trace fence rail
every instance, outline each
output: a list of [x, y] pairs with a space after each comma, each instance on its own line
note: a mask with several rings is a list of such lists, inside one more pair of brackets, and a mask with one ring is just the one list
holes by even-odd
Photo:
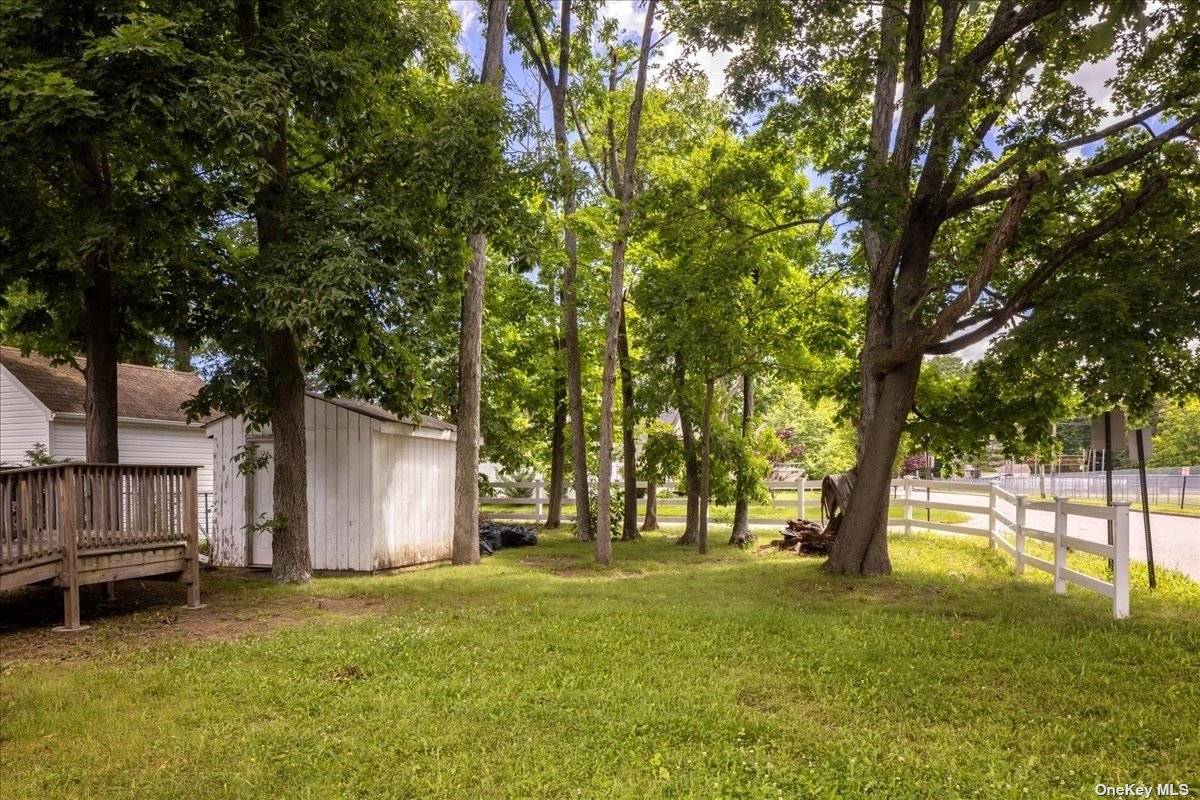
[[[503, 519], [540, 522], [545, 521], [550, 500], [548, 488], [543, 481], [493, 481], [489, 483], [494, 495], [480, 497], [480, 505], [533, 506], [534, 512], [502, 512]], [[753, 518], [752, 524], [782, 525], [792, 519], [805, 518], [810, 511], [821, 514], [819, 502], [807, 496], [809, 492], [820, 491], [820, 481], [801, 479], [788, 481], [766, 481], [765, 485], [773, 496], [767, 504], [776, 508], [794, 509], [795, 514], [773, 518]], [[686, 508], [687, 496], [675, 495], [679, 485], [674, 480], [655, 484], [656, 491], [670, 491], [670, 495], [656, 494], [655, 503], [658, 508], [669, 507]], [[567, 487], [562, 498], [562, 509], [575, 509], [575, 497]], [[796, 498], [776, 498], [775, 493], [782, 491], [796, 491]], [[682, 515], [660, 515], [658, 519], [669, 522], [682, 519]], [[639, 481], [635, 483], [639, 490], [649, 490], [649, 482]], [[563, 513], [562, 520], [574, 521], [574, 514]], [[495, 494], [495, 490], [504, 490], [506, 494]]]
[[[1119, 500], [1111, 508], [1072, 503], [1065, 497], [1057, 497], [1051, 502], [1029, 500], [1024, 494], [1014, 494], [994, 484], [903, 479], [892, 486], [903, 491], [905, 533], [910, 533], [915, 526], [924, 529], [985, 537], [991, 547], [998, 547], [1014, 559], [1015, 574], [1021, 575], [1028, 566], [1047, 572], [1054, 578], [1054, 592], [1065, 595], [1069, 582], [1112, 599], [1114, 618], [1123, 619], [1130, 614], [1129, 597], [1129, 502]], [[958, 511], [987, 516], [986, 528], [913, 520], [912, 508], [926, 508]], [[1108, 582], [1072, 569], [1067, 564], [1067, 550], [1076, 550], [1109, 559], [1112, 565], [1112, 581]], [[1070, 535], [1069, 529], [1071, 517], [1105, 520], [1111, 524], [1111, 544], [1100, 543]], [[925, 500], [915, 499], [913, 492], [921, 489], [987, 497], [987, 506], [933, 500], [928, 494]], [[1048, 511], [1054, 514], [1054, 531], [1033, 528], [1027, 524], [1027, 511]], [[1048, 561], [1029, 553], [1025, 547], [1030, 538], [1053, 546], [1053, 561]]]
[[[1049, 501], [1034, 500], [991, 483], [906, 479], [892, 482], [893, 495], [903, 503], [903, 518], [888, 523], [909, 533], [916, 529], [981, 537], [1013, 558], [1016, 575], [1022, 575], [1027, 566], [1048, 572], [1054, 579], [1054, 592], [1065, 595], [1069, 582], [1112, 599], [1114, 617], [1120, 619], [1129, 616], [1129, 502], [1119, 500], [1112, 508], [1072, 503], [1065, 496]], [[490, 486], [510, 493], [480, 498], [482, 504], [536, 507], [534, 513], [502, 512], [504, 519], [544, 521], [548, 498], [542, 481], [494, 482]], [[771, 506], [794, 509], [801, 519], [814, 499], [806, 495], [820, 486], [818, 481], [798, 480], [767, 482], [771, 491], [794, 490], [797, 498], [772, 498]], [[1067, 567], [1067, 550], [1076, 550], [1112, 560], [1112, 582], [1104, 581]], [[1068, 534], [1071, 517], [1106, 520], [1112, 524], [1113, 544], [1099, 543]], [[913, 518], [915, 509], [952, 511], [987, 518], [983, 528], [970, 523], [953, 524]], [[1054, 513], [1053, 531], [1027, 525], [1027, 511], [1044, 511]], [[1027, 551], [1028, 539], [1053, 545], [1053, 562], [1043, 559]], [[959, 502], [960, 498], [937, 499], [934, 493], [986, 498], [986, 504]], [[686, 497], [658, 497], [658, 505], [685, 507]], [[785, 524], [789, 518], [768, 519], [755, 518], [753, 524]], [[575, 498], [564, 493], [563, 508], [574, 508]], [[670, 481], [657, 487], [674, 491], [676, 485]], [[637, 482], [638, 489], [648, 488], [647, 482]], [[660, 515], [660, 520], [672, 521], [673, 517]], [[529, 496], [512, 495], [519, 492], [529, 492]], [[574, 519], [564, 513], [563, 520]]]

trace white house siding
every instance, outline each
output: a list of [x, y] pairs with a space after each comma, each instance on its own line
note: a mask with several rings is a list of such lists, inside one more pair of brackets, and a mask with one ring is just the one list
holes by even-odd
[[[121, 420], [118, 424], [118, 448], [121, 463], [133, 464], [190, 465], [198, 466], [198, 484], [200, 493], [213, 492], [213, 454], [212, 445], [203, 426]], [[86, 460], [86, 432], [84, 419], [57, 417], [50, 424], [50, 454], [57, 459]]]
[[453, 531], [453, 499], [455, 447], [453, 438], [431, 438], [421, 435], [423, 429], [415, 435], [375, 431], [373, 443], [377, 508], [375, 566], [379, 569], [448, 560], [451, 555]]
[[39, 442], [49, 449], [51, 445], [47, 412], [12, 376], [5, 367], [0, 366], [0, 462], [14, 464], [26, 462], [26, 451], [31, 449]]

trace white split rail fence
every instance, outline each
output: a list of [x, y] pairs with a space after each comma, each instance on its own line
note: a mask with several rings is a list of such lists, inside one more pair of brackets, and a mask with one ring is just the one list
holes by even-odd
[[[1129, 503], [1121, 500], [1110, 507], [1084, 505], [1059, 496], [1052, 501], [1029, 500], [1027, 496], [1013, 494], [993, 484], [905, 478], [891, 483], [898, 495], [902, 490], [903, 518], [889, 522], [894, 527], [902, 526], [906, 535], [915, 529], [985, 537], [991, 547], [998, 547], [1014, 558], [1016, 575], [1023, 575], [1026, 565], [1053, 575], [1055, 593], [1066, 595], [1068, 582], [1098, 593], [1112, 600], [1114, 617], [1120, 620], [1129, 616]], [[502, 514], [505, 519], [541, 522], [546, 518], [545, 506], [549, 501], [543, 481], [492, 482], [493, 489], [530, 491], [530, 496], [504, 496], [480, 497], [481, 504], [534, 506], [535, 513], [519, 512]], [[773, 498], [771, 506], [794, 508], [797, 518], [806, 518], [807, 491], [820, 488], [818, 480], [767, 481], [770, 490], [796, 490], [796, 499]], [[1067, 567], [1068, 548], [1112, 560], [1112, 582], [1107, 582]], [[1098, 543], [1068, 534], [1071, 516], [1112, 522], [1113, 545]], [[988, 516], [987, 529], [966, 525], [914, 519], [913, 509], [939, 510]], [[1026, 524], [1027, 511], [1046, 511], [1055, 514], [1052, 532]], [[1054, 546], [1053, 562], [1031, 555], [1025, 547], [1029, 539], [1044, 542]], [[659, 521], [670, 522], [683, 520], [661, 511], [665, 508], [686, 506], [684, 497], [659, 497]], [[931, 499], [934, 492], [987, 497], [987, 505]], [[751, 524], [786, 524], [787, 518], [771, 519], [753, 518]], [[564, 496], [563, 508], [574, 508], [574, 497]], [[673, 482], [658, 485], [660, 489], [674, 490]], [[926, 498], [918, 498], [913, 491], [925, 490]], [[638, 488], [646, 488], [646, 482], [638, 482]], [[574, 518], [564, 513], [564, 522]]]
[[[915, 528], [986, 537], [991, 547], [998, 547], [1014, 558], [1016, 575], [1022, 575], [1027, 565], [1053, 575], [1055, 593], [1065, 596], [1069, 582], [1100, 594], [1112, 600], [1114, 619], [1128, 618], [1130, 585], [1129, 572], [1129, 502], [1117, 501], [1111, 508], [1072, 503], [1067, 498], [1057, 497], [1052, 501], [1031, 501], [1024, 495], [1014, 495], [995, 485], [984, 485], [953, 481], [904, 479], [893, 482], [893, 486], [903, 490], [904, 506], [903, 528], [907, 534]], [[975, 514], [987, 513], [987, 529], [914, 519], [912, 512], [915, 507]], [[1069, 568], [1067, 564], [1067, 549], [1088, 553], [1112, 560], [1112, 581], [1108, 582]], [[1072, 516], [1102, 520], [1112, 524], [1113, 544], [1099, 543], [1068, 534], [1070, 521]], [[988, 497], [987, 506], [930, 499], [932, 492], [953, 493]], [[1036, 528], [1026, 523], [1028, 510], [1054, 513], [1053, 531]], [[1053, 560], [1049, 561], [1030, 554], [1026, 548], [1027, 541], [1032, 539], [1053, 545]], [[926, 499], [914, 498], [914, 490], [926, 489]], [[1003, 510], [1002, 503], [1012, 507], [1011, 515]]]
[[[542, 522], [546, 517], [545, 505], [549, 503], [549, 494], [545, 481], [535, 480], [531, 481], [494, 481], [489, 484], [494, 490], [529, 492], [529, 496], [480, 496], [480, 503], [486, 505], [503, 505], [534, 506], [534, 513], [523, 512], [503, 513], [503, 519]], [[791, 515], [774, 518], [754, 518], [749, 521], [755, 525], [783, 525], [792, 519], [805, 519], [810, 508], [814, 514], [820, 515], [819, 503], [809, 499], [807, 495], [820, 489], [820, 481], [800, 479], [788, 481], [766, 481], [765, 485], [771, 491], [795, 491], [795, 499], [773, 497], [768, 505], [781, 509], [792, 509]], [[669, 523], [683, 520], [683, 512], [686, 507], [686, 496], [658, 496], [656, 501], [659, 521]], [[563, 494], [563, 521], [572, 521], [575, 515], [566, 513], [566, 509], [574, 509], [575, 502], [573, 494]], [[678, 488], [676, 482], [668, 481], [656, 485], [659, 491], [675, 492]], [[636, 485], [640, 489], [649, 488], [646, 481], [638, 481]], [[676, 508], [681, 512], [677, 515], [663, 509]], [[622, 488], [618, 482], [614, 482], [614, 488]], [[644, 498], [639, 498], [639, 504], [645, 503]], [[710, 518], [710, 522], [720, 522]]]

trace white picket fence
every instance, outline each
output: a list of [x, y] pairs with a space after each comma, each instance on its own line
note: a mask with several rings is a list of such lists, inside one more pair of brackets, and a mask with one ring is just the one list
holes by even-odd
[[[1129, 502], [1118, 501], [1111, 508], [1072, 503], [1066, 498], [1058, 497], [1051, 501], [1031, 501], [1024, 495], [1015, 495], [997, 486], [950, 481], [904, 479], [893, 483], [894, 488], [903, 490], [904, 513], [903, 526], [907, 534], [915, 528], [951, 533], [982, 536], [1014, 558], [1016, 574], [1021, 575], [1027, 565], [1053, 575], [1055, 593], [1066, 595], [1068, 583], [1073, 583], [1112, 599], [1114, 618], [1123, 619], [1129, 616]], [[1067, 564], [1068, 549], [1094, 554], [1112, 561], [1112, 582], [1107, 582], [1069, 568]], [[937, 509], [972, 514], [987, 513], [987, 528], [913, 519], [913, 509]], [[1113, 545], [1098, 543], [1069, 534], [1071, 517], [1098, 519], [1112, 523]], [[951, 493], [988, 497], [987, 505], [949, 502], [930, 498], [932, 492]], [[1039, 529], [1026, 524], [1027, 511], [1044, 511], [1054, 513], [1053, 531]], [[1027, 553], [1026, 542], [1031, 539], [1053, 545], [1053, 562]], [[914, 495], [915, 490], [926, 490], [925, 500]]]

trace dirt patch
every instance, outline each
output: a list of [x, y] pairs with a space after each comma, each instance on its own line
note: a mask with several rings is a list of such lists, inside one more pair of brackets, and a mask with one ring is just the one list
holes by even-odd
[[[106, 599], [104, 586], [86, 586], [81, 588], [81, 611], [86, 630], [72, 633], [51, 630], [62, 621], [62, 590], [45, 587], [26, 587], [0, 595], [0, 661], [34, 660], [63, 661], [108, 657], [139, 650], [164, 642], [231, 641], [325, 618], [349, 619], [382, 615], [390, 607], [379, 597], [264, 596], [249, 586], [223, 586], [202, 588], [203, 610], [186, 610], [186, 587], [181, 583], [150, 581], [118, 581], [115, 600]], [[270, 587], [269, 579], [260, 574], [222, 573], [222, 577]]]

